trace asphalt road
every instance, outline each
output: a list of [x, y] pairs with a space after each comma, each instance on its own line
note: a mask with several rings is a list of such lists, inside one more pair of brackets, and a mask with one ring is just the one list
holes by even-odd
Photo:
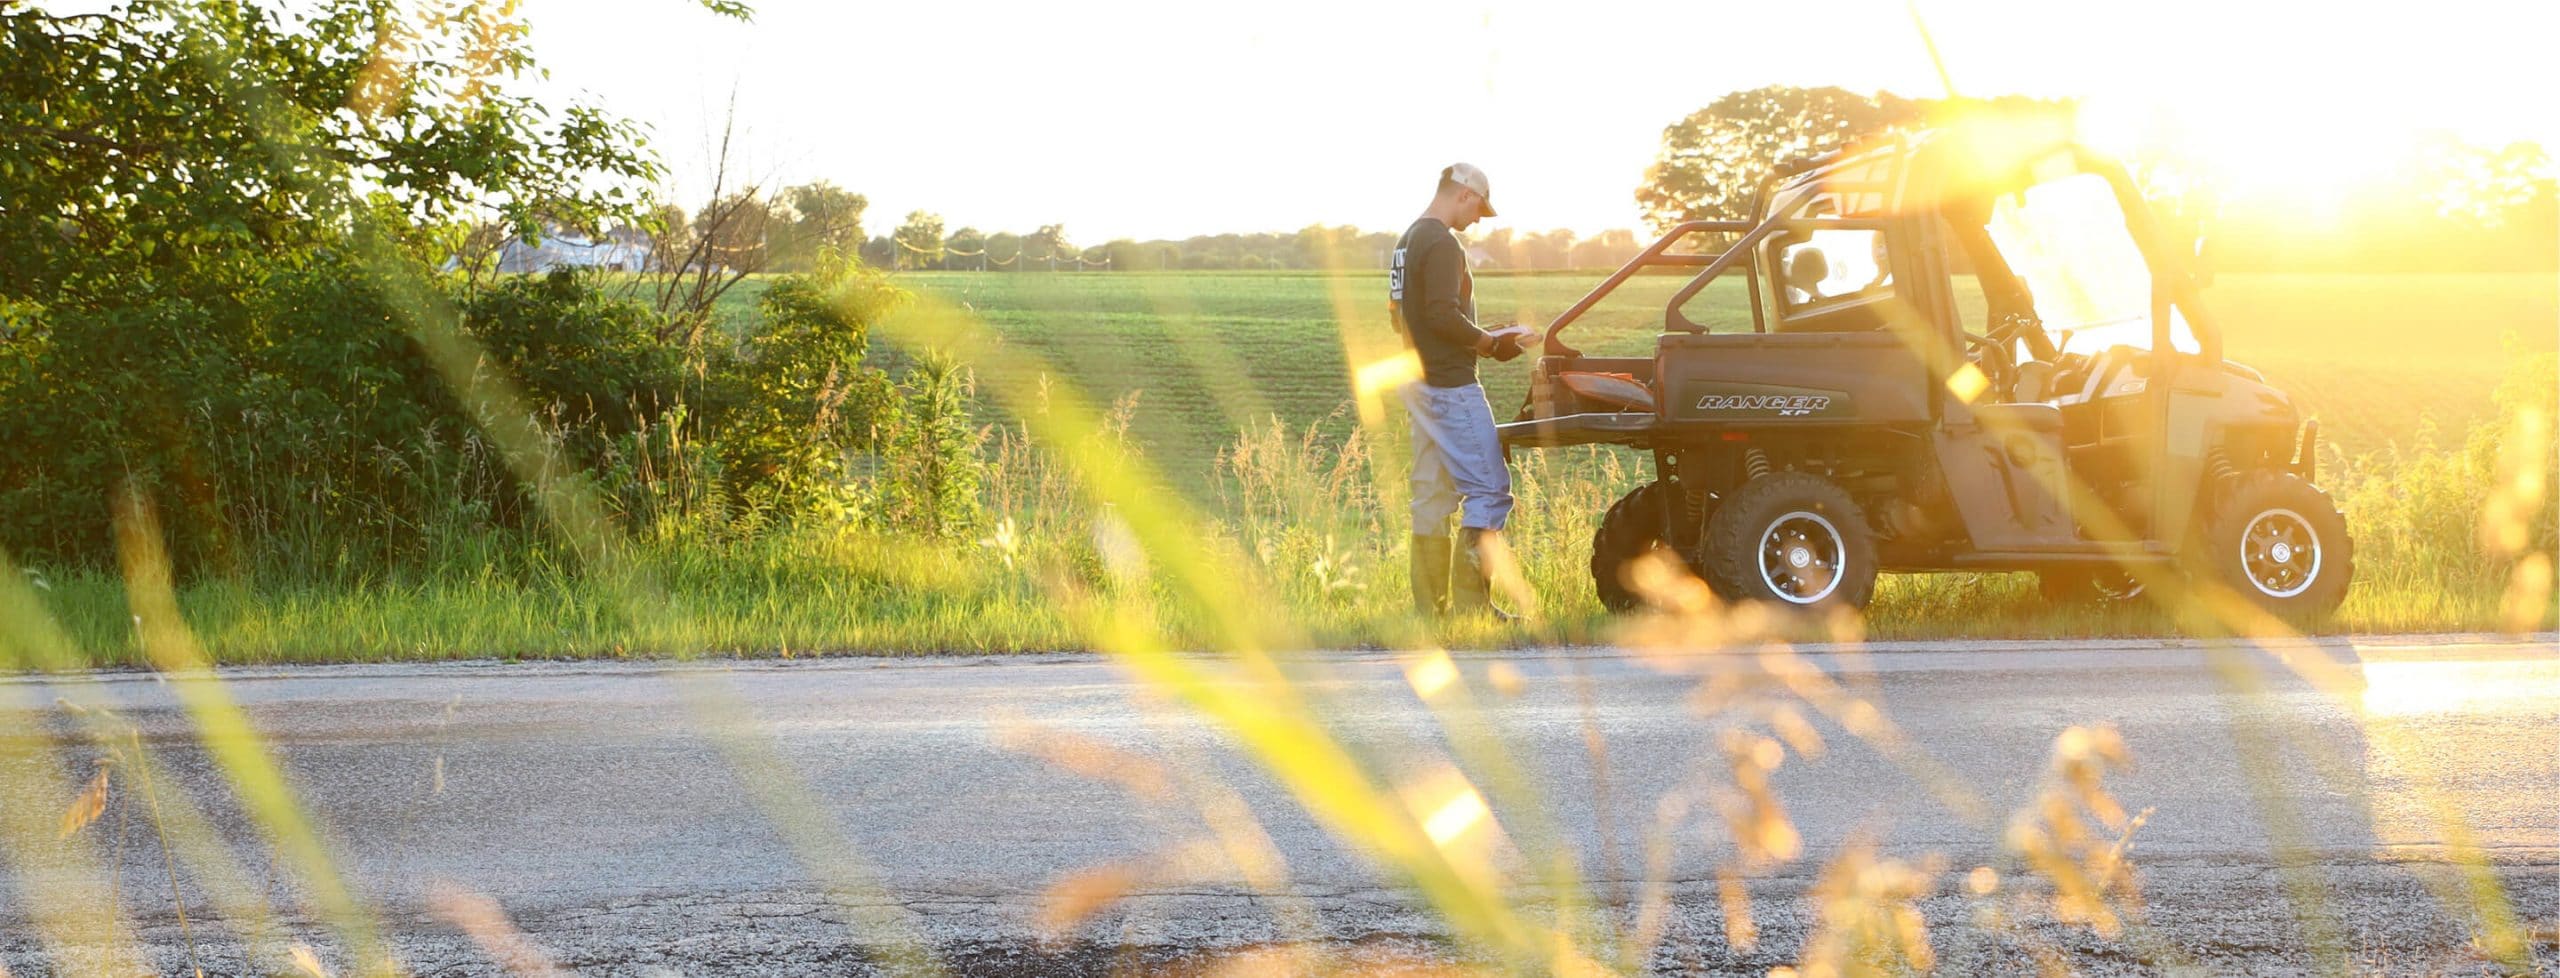
[[[1487, 743], [1526, 777], [1505, 783], [1480, 760], [1459, 766], [1490, 794], [1494, 826], [1468, 829], [1534, 916], [1548, 903], [1519, 854], [1543, 821], [1560, 829], [1594, 895], [1621, 924], [1639, 917], [1649, 882], [1669, 900], [1652, 968], [1668, 973], [1759, 974], [1794, 959], [1813, 925], [1802, 896], [1851, 839], [1872, 838], [1883, 855], [1940, 870], [1920, 902], [1944, 974], [2031, 973], [2046, 954], [2086, 973], [2470, 974], [2490, 968], [2471, 947], [2471, 899], [2446, 900], [2458, 841], [2480, 853], [2495, 890], [2536, 932], [2536, 970], [2560, 974], [2548, 932], [2560, 913], [2560, 650], [2547, 635], [2524, 645], [2487, 639], [2331, 641], [2268, 651], [2158, 642], [1947, 643], [1808, 655], [1847, 689], [1867, 690], [1914, 750], [1899, 759], [1822, 718], [1823, 756], [1789, 758], [1772, 779], [1805, 852], [1749, 883], [1762, 940], [1747, 952], [1727, 942], [1714, 871], [1736, 857], [1713, 800], [1730, 775], [1694, 695], [1731, 657], [1661, 663], [1601, 649], [1459, 655], [1455, 661], [1492, 727], [1491, 740], [1451, 735], [1390, 654], [1324, 654], [1287, 659], [1329, 730], [1386, 784], [1429, 796], [1467, 745]], [[457, 927], [455, 892], [482, 898], [559, 966], [586, 974], [846, 974], [875, 970], [898, 935], [915, 935], [949, 970], [980, 975], [1186, 971], [1307, 936], [1380, 968], [1461, 954], [1413, 894], [1324, 829], [1220, 730], [1098, 657], [663, 664], [475, 664], [235, 670], [221, 675], [323, 832], [330, 855], [415, 974], [502, 973], [488, 945]], [[115, 899], [159, 971], [183, 971], [190, 950], [210, 973], [292, 970], [287, 945], [306, 941], [335, 973], [344, 962], [305, 882], [278, 865], [200, 741], [173, 683], [140, 673], [0, 682], [0, 731], [17, 732], [0, 774], [47, 762], [82, 780], [100, 752], [61, 701], [106, 703], [135, 725], [171, 786], [204, 811], [245, 886], [226, 887], [201, 857], [176, 869], [190, 918], [182, 930], [148, 811], [127, 787], [84, 835], [121, 868]], [[2003, 848], [2003, 826], [2043, 785], [2056, 734], [2074, 724], [2112, 724], [2134, 761], [2106, 785], [2127, 810], [2149, 812], [2130, 850], [2145, 907], [2140, 925], [2111, 938], [2050, 919], [2044, 885]], [[35, 924], [80, 882], [58, 864], [24, 854], [0, 865], [0, 960], [14, 976], [52, 974], [105, 953], [96, 946], [48, 949]], [[1138, 866], [1135, 894], [1062, 937], [1042, 938], [1043, 892], [1082, 870]], [[1258, 887], [1201, 841], [1223, 830], [1276, 852], [1286, 883]], [[2000, 892], [1980, 899], [1965, 887], [1976, 865], [2003, 873]], [[248, 906], [273, 915], [269, 939], [251, 940]], [[2316, 690], [2302, 677], [2326, 666], [2345, 684]]]

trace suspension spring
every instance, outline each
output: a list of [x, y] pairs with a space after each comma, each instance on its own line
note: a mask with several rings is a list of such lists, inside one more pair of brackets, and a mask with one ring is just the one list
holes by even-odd
[[1770, 474], [1771, 468], [1767, 455], [1759, 448], [1746, 449], [1743, 460], [1745, 481], [1762, 477]]
[[1712, 500], [1710, 493], [1703, 489], [1683, 489], [1684, 508], [1684, 523], [1677, 533], [1669, 536], [1675, 543], [1683, 543], [1694, 538], [1695, 532], [1704, 526], [1710, 504]]
[[2207, 462], [2210, 482], [2218, 495], [2226, 494], [2236, 487], [2242, 474], [2223, 451], [2215, 451], [2209, 455]]

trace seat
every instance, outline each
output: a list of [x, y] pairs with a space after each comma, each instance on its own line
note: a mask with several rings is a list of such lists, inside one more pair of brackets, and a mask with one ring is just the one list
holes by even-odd
[[1656, 369], [1653, 358], [1542, 356], [1533, 371], [1530, 388], [1514, 421], [1525, 421], [1591, 412], [1655, 411], [1650, 385]]
[[2052, 404], [2037, 402], [2020, 403], [1984, 403], [1972, 405], [1970, 409], [1977, 423], [1987, 429], [1998, 431], [2022, 431], [2036, 433], [2060, 433], [2063, 429], [2063, 415], [2060, 408]]
[[1658, 405], [1653, 391], [1631, 374], [1568, 370], [1557, 373], [1558, 379], [1580, 399], [1626, 410], [1654, 412]]
[[2012, 400], [2019, 402], [2044, 402], [2054, 395], [2052, 389], [2058, 366], [2050, 362], [2031, 359], [2018, 364], [2015, 369], [2016, 378], [2012, 390]]

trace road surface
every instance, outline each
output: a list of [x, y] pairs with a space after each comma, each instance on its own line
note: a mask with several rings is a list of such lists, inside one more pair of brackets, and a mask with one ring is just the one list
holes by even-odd
[[[1458, 654], [1464, 687], [1486, 707], [1492, 739], [1450, 734], [1394, 654], [1288, 656], [1329, 731], [1390, 787], [1451, 784], [1451, 760], [1491, 797], [1490, 858], [1532, 915], [1551, 905], [1518, 854], [1542, 823], [1559, 828], [1604, 916], [1628, 925], [1654, 890], [1669, 902], [1648, 966], [1661, 973], [1758, 974], [1795, 959], [1814, 924], [1802, 896], [1853, 838], [1938, 873], [1920, 902], [1943, 974], [2030, 973], [2046, 953], [2085, 973], [2482, 974], [2468, 897], [2446, 902], [2466, 850], [2536, 942], [2534, 969], [2555, 974], [2549, 924], [2560, 915], [2560, 649], [2546, 636], [2522, 643], [2480, 638], [2333, 640], [2266, 650], [2154, 641], [1917, 644], [1805, 655], [1848, 690], [1867, 690], [1913, 751], [1897, 758], [1817, 715], [1821, 757], [1789, 756], [1772, 781], [1805, 851], [1748, 883], [1761, 938], [1749, 951], [1728, 943], [1715, 872], [1737, 856], [1713, 802], [1731, 776], [1695, 700], [1704, 674], [1734, 667], [1732, 657], [1662, 661], [1597, 649]], [[1309, 815], [1224, 732], [1095, 656], [672, 664], [485, 663], [224, 670], [223, 677], [323, 834], [329, 855], [413, 974], [503, 974], [487, 940], [497, 919], [561, 967], [584, 974], [848, 974], [876, 969], [900, 935], [914, 935], [947, 970], [978, 975], [1190, 971], [1300, 937], [1380, 967], [1463, 954], [1417, 898]], [[134, 724], [169, 786], [205, 812], [239, 878], [229, 889], [197, 858], [177, 869], [190, 920], [180, 928], [156, 834], [128, 779], [85, 835], [120, 868], [114, 898], [158, 971], [284, 971], [297, 941], [335, 974], [345, 965], [308, 882], [278, 864], [201, 742], [172, 682], [131, 673], [0, 681], [0, 731], [20, 732], [6, 764], [51, 763], [77, 783], [102, 751], [62, 702], [105, 704]], [[2004, 826], [2042, 787], [2058, 732], [2112, 724], [2134, 761], [2106, 785], [2128, 811], [2149, 811], [2130, 848], [2144, 906], [2138, 925], [2111, 938], [2050, 919], [2045, 886], [2003, 847]], [[39, 935], [47, 900], [80, 890], [58, 862], [0, 862], [0, 960], [14, 976], [52, 974], [96, 945], [50, 949]], [[1134, 894], [1067, 933], [1043, 935], [1044, 892], [1095, 867], [1131, 867]], [[1266, 839], [1286, 883], [1255, 885], [1198, 839]], [[1463, 747], [1486, 742], [1524, 777], [1506, 782]], [[1977, 865], [2003, 874], [1993, 897], [1966, 888]], [[2345, 684], [2317, 690], [2303, 677], [2326, 668]], [[462, 906], [496, 908], [466, 931]], [[245, 920], [272, 912], [265, 940]], [[1234, 675], [1223, 659], [1186, 660]]]

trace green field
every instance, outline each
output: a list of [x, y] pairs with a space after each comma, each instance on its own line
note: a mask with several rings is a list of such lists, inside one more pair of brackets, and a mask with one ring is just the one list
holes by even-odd
[[[1208, 477], [1212, 459], [1255, 419], [1274, 415], [1294, 429], [1319, 422], [1345, 426], [1351, 393], [1344, 337], [1373, 349], [1394, 342], [1384, 323], [1384, 279], [1378, 274], [1204, 273], [1002, 274], [923, 272], [896, 276], [908, 287], [966, 306], [1001, 334], [1003, 342], [1057, 366], [1068, 384], [1104, 402], [1136, 394], [1132, 431], [1174, 482], [1195, 487]], [[2560, 280], [2539, 275], [2263, 275], [2222, 277], [2206, 294], [2225, 326], [2228, 357], [2258, 367], [2320, 421], [2332, 458], [2460, 445], [2464, 431], [2493, 414], [2492, 392], [2521, 354], [2553, 350], [2560, 334]], [[1574, 327], [1569, 338], [1590, 353], [1617, 355], [1648, 354], [1676, 278], [1646, 277], [1633, 281]], [[1482, 276], [1476, 282], [1480, 315], [1488, 321], [1544, 322], [1572, 304], [1602, 276], [1588, 275]], [[1740, 283], [1721, 283], [1693, 304], [1690, 315], [1718, 329], [1748, 329], [1748, 301]], [[1497, 413], [1507, 416], [1524, 397], [1527, 364], [1486, 362], [1482, 374]], [[761, 284], [750, 281], [731, 297], [731, 308], [744, 313]], [[982, 367], [988, 382], [1017, 382], [998, 364]]]
[[[1020, 431], [1007, 423], [984, 448], [986, 524], [947, 544], [896, 539], [829, 524], [734, 538], [639, 539], [633, 573], [592, 575], [549, 561], [522, 573], [494, 574], [484, 559], [455, 559], [386, 580], [206, 580], [185, 585], [179, 600], [208, 650], [224, 661], [499, 655], [789, 654], [792, 650], [983, 651], [1091, 647], [1057, 580], [1100, 580], [1101, 527], [1112, 519], [1066, 470], [1020, 449]], [[997, 354], [981, 358], [979, 404], [996, 425], [989, 385], [1037, 383], [1025, 363], [1053, 364], [1052, 387], [1106, 401], [1135, 395], [1128, 435], [1191, 504], [1202, 547], [1259, 587], [1298, 645], [1371, 646], [1407, 637], [1399, 435], [1351, 444], [1349, 347], [1369, 357], [1394, 348], [1376, 278], [1288, 274], [926, 274], [899, 276], [904, 285], [969, 309], [998, 337]], [[2297, 394], [2328, 431], [2323, 476], [2356, 528], [2359, 583], [2330, 629], [2368, 633], [2499, 628], [2509, 560], [2480, 553], [2483, 500], [2496, 481], [2494, 453], [2461, 452], [2469, 428], [2531, 403], [2550, 411], [2550, 360], [2523, 361], [2555, 346], [2555, 281], [2532, 276], [2227, 277], [2209, 293], [2230, 327], [2229, 352]], [[1449, 645], [1624, 641], [1592, 597], [1586, 564], [1592, 522], [1617, 494], [1650, 472], [1633, 453], [1547, 452], [1515, 460], [1520, 502], [1509, 527], [1543, 621], [1521, 632], [1469, 625], [1439, 637]], [[1882, 583], [1867, 622], [1875, 637], [1930, 638], [2164, 634], [2180, 627], [2152, 609], [2055, 607], [2040, 600], [2030, 575], [1898, 575]], [[111, 572], [35, 569], [67, 661], [140, 662], [124, 583]], [[1595, 353], [1638, 354], [1648, 351], [1673, 279], [1641, 279], [1585, 320], [1574, 340]], [[1590, 281], [1581, 276], [1484, 276], [1479, 305], [1488, 319], [1542, 320], [1571, 304]], [[1169, 606], [1167, 627], [1184, 642], [1210, 646], [1232, 604]], [[1720, 328], [1749, 328], [1742, 294], [1713, 291], [1694, 313]], [[1527, 365], [1517, 362], [1485, 370], [1498, 412], [1518, 404]], [[765, 283], [751, 280], [727, 298], [727, 315], [749, 316]], [[913, 353], [878, 345], [872, 356], [893, 367]], [[2498, 384], [2520, 376], [2532, 383], [2498, 404]]]

